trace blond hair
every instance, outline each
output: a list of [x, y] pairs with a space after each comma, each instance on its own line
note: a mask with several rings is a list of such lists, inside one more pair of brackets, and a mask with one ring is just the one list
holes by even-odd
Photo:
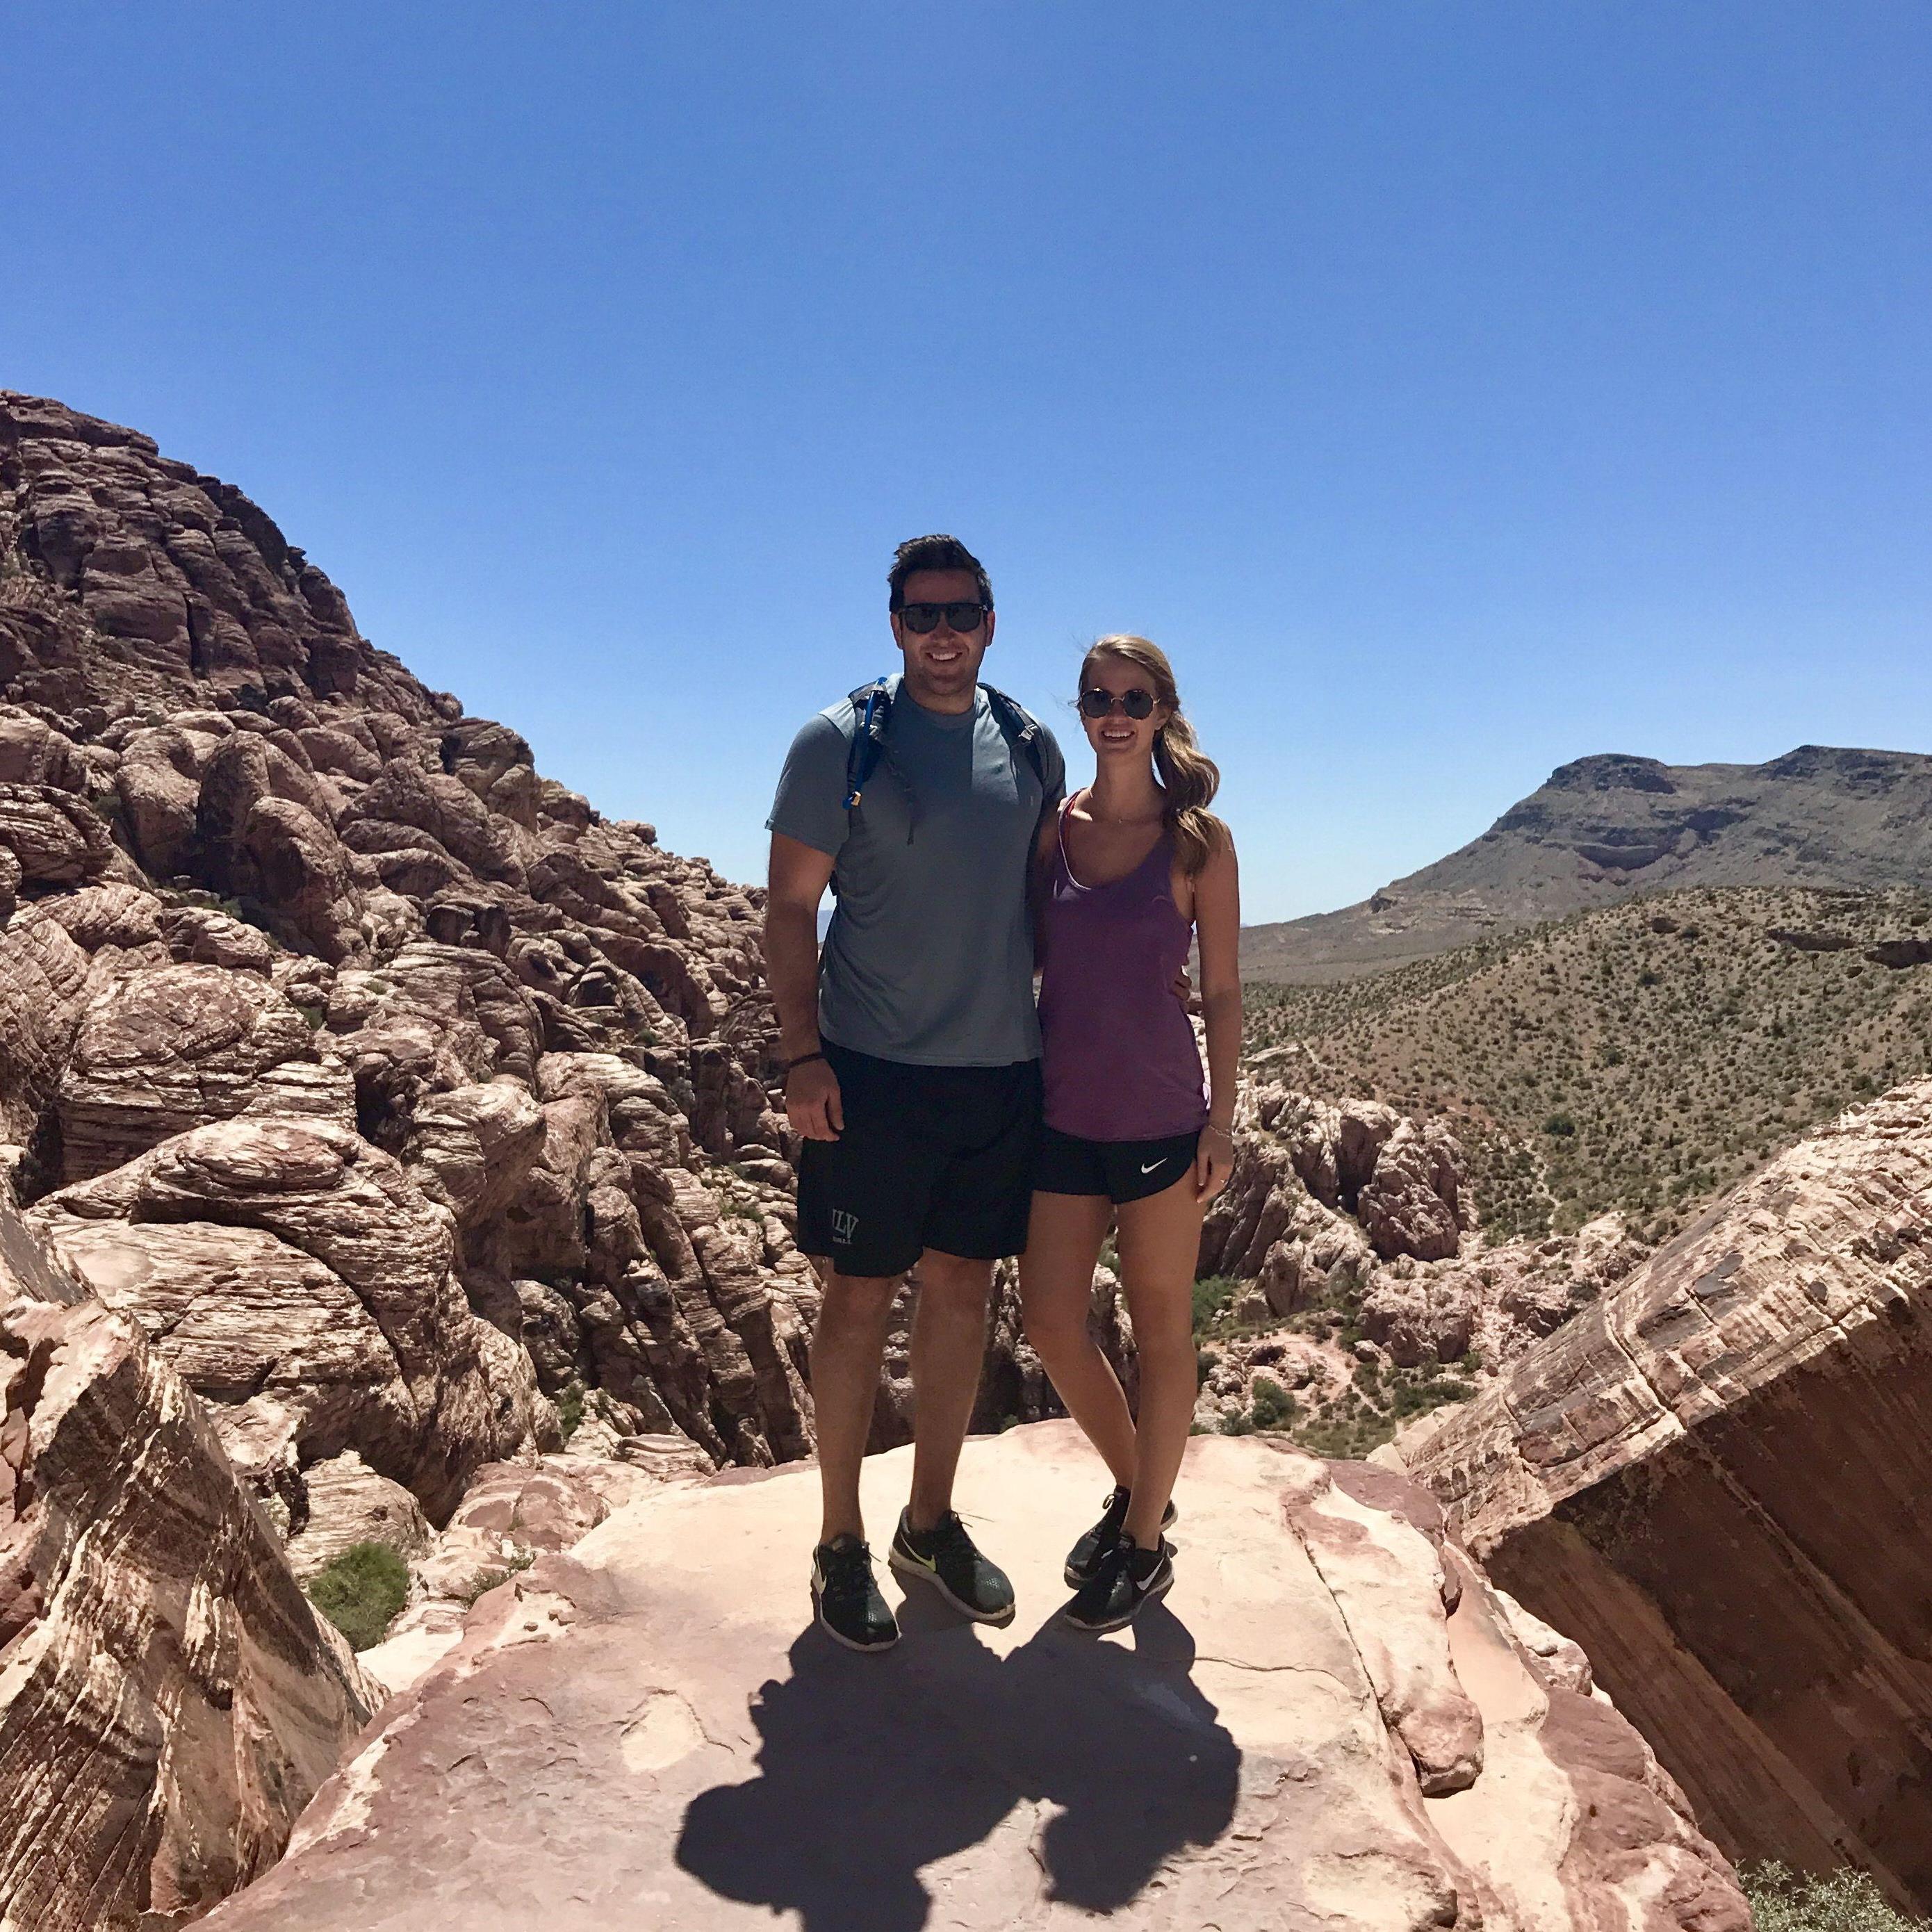
[[1200, 749], [1191, 724], [1183, 714], [1171, 663], [1162, 650], [1144, 638], [1125, 634], [1102, 637], [1090, 647], [1082, 662], [1079, 684], [1084, 689], [1089, 668], [1101, 656], [1112, 657], [1134, 664], [1149, 675], [1157, 702], [1171, 714], [1156, 735], [1153, 752], [1156, 771], [1165, 794], [1163, 818], [1187, 876], [1198, 874], [1214, 852], [1232, 843], [1226, 824], [1206, 808], [1219, 789], [1219, 766]]

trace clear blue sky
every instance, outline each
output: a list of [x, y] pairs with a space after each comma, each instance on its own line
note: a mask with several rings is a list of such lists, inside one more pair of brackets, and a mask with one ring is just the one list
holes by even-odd
[[1807, 740], [1932, 750], [1932, 11], [1922, 2], [1457, 4], [963, 4], [103, 6], [16, 0], [0, 50], [0, 381], [134, 424], [250, 492], [343, 586], [369, 637], [532, 740], [543, 768], [739, 877], [760, 874], [772, 776], [802, 718], [889, 662], [882, 574], [899, 537], [950, 528], [988, 562], [1002, 615], [988, 674], [1060, 722], [1081, 645], [1103, 629], [1144, 630], [1172, 652], [1241, 843], [1251, 920], [1328, 908], [1462, 842], [1562, 760], [1595, 751], [1754, 761]]

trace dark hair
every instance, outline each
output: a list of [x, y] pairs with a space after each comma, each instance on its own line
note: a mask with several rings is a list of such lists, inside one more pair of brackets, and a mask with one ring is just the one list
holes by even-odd
[[994, 606], [990, 582], [983, 566], [956, 538], [945, 534], [932, 534], [907, 540], [898, 545], [889, 574], [889, 611], [897, 611], [902, 605], [904, 582], [916, 572], [951, 571], [969, 572], [975, 577], [980, 601], [990, 610]]

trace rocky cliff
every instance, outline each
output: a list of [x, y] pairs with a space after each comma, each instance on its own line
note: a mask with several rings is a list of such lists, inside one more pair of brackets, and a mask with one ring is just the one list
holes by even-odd
[[135, 1316], [210, 1408], [227, 1449], [292, 1534], [307, 1522], [306, 1470], [350, 1453], [442, 1519], [481, 1464], [559, 1438], [554, 1397], [589, 1398], [620, 1430], [682, 1433], [716, 1460], [759, 1462], [803, 1453], [812, 1441], [802, 1359], [815, 1288], [790, 1239], [790, 1172], [770, 1096], [755, 894], [659, 849], [649, 826], [604, 821], [582, 798], [538, 774], [523, 740], [422, 685], [358, 634], [342, 596], [247, 497], [128, 431], [33, 398], [0, 395], [0, 1121], [17, 1186], [66, 1263], [112, 1306]]
[[[1324, 1466], [1273, 1442], [1196, 1439], [1182, 1475], [1180, 1583], [1127, 1640], [1081, 1640], [1051, 1624], [1070, 1528], [1090, 1516], [1098, 1466], [1069, 1424], [1043, 1424], [969, 1442], [961, 1472], [963, 1505], [1016, 1580], [1022, 1614], [1005, 1632], [972, 1629], [915, 1600], [892, 1655], [856, 1660], [802, 1632], [797, 1566], [772, 1561], [815, 1507], [808, 1471], [658, 1490], [484, 1598], [443, 1664], [396, 1702], [305, 1819], [282, 1866], [210, 1917], [210, 1932], [382, 1932], [382, 1928], [770, 1925], [775, 1910], [825, 1932], [915, 1932], [921, 1924], [1179, 1926], [1594, 1932], [1604, 1927], [1747, 1932], [1749, 1918], [1727, 1868], [1634, 1731], [1592, 1691], [1582, 1654], [1517, 1612], [1442, 1535], [1438, 1513], [1412, 1485], [1363, 1465]], [[904, 1450], [868, 1462], [868, 1508], [886, 1515], [908, 1479]]]
[[1869, 1868], [1900, 1902], [1932, 1907], [1932, 1791], [1924, 1740], [1932, 1729], [1932, 1569], [1924, 1521], [1932, 1456], [1924, 1398], [1932, 1366], [1932, 1082], [1918, 1082], [1861, 1106], [1773, 1161], [1562, 1330], [1532, 1350], [1478, 1401], [1420, 1425], [1398, 1444], [1402, 1460], [1444, 1503], [1451, 1526], [1504, 1588], [1586, 1647], [1608, 1688], [1682, 1780], [1706, 1826], [1731, 1850], [1827, 1870], [1846, 1858]]
[[1363, 902], [1333, 913], [1244, 930], [1241, 949], [1244, 975], [1256, 980], [1312, 982], [1382, 970], [1520, 927], [1609, 904], [1635, 893], [1699, 886], [1814, 886], [1831, 889], [1932, 886], [1932, 756], [1806, 745], [1761, 765], [1667, 766], [1648, 758], [1619, 754], [1589, 756], [1562, 766], [1475, 839], [1444, 859], [1384, 886]]
[[278, 1857], [293, 1821], [381, 1701], [381, 1690], [310, 1606], [284, 1562], [279, 1539], [234, 1474], [200, 1403], [134, 1324], [86, 1294], [53, 1264], [10, 1206], [0, 1202], [0, 1924], [24, 1932], [154, 1932], [190, 1920]]

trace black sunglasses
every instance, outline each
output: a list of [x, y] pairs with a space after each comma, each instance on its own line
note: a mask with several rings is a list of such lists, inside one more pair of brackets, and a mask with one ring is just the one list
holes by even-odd
[[979, 601], [962, 601], [944, 603], [910, 602], [902, 605], [898, 613], [909, 630], [922, 635], [936, 630], [943, 616], [948, 627], [957, 634], [970, 634], [980, 628], [988, 608]]
[[1109, 716], [1118, 706], [1128, 718], [1137, 720], [1148, 718], [1156, 701], [1153, 694], [1144, 688], [1136, 687], [1119, 696], [1096, 688], [1088, 688], [1080, 693], [1078, 708], [1084, 717], [1097, 721]]

